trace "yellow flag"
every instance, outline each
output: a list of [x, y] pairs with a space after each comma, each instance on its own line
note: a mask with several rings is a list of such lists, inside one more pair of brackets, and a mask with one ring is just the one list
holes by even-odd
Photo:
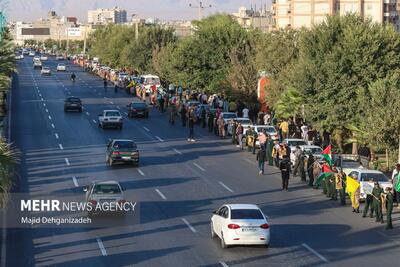
[[349, 176], [347, 176], [346, 179], [346, 189], [347, 193], [353, 194], [359, 187], [360, 186], [359, 182]]

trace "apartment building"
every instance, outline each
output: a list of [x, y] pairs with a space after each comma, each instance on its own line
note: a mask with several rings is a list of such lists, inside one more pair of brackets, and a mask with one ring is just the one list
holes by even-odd
[[323, 21], [327, 15], [336, 15], [334, 14], [344, 15], [348, 13], [357, 13], [364, 17], [367, 17], [378, 23], [388, 23], [392, 24], [399, 30], [399, 22], [398, 15], [397, 0], [273, 0], [272, 8], [273, 12], [273, 16], [275, 24], [275, 28], [284, 28], [288, 27], [293, 28], [310, 27]]
[[110, 23], [119, 24], [127, 23], [127, 11], [120, 8], [116, 6], [116, 7], [109, 9], [103, 9], [89, 10], [88, 13], [88, 23], [96, 25], [97, 24], [106, 24]]
[[253, 6], [250, 10], [245, 7], [240, 7], [237, 13], [233, 13], [232, 16], [243, 28], [247, 29], [254, 28], [259, 29], [264, 32], [266, 32], [270, 31], [273, 27], [273, 21], [271, 11], [267, 10], [266, 6], [262, 7], [258, 10], [253, 9]]

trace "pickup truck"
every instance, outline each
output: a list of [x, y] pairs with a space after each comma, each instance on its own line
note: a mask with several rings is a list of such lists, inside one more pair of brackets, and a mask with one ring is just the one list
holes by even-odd
[[102, 114], [99, 114], [98, 121], [98, 126], [101, 128], [112, 127], [122, 129], [123, 125], [123, 120], [121, 115], [119, 111], [117, 110], [104, 110]]
[[139, 152], [136, 145], [132, 140], [118, 139], [110, 139], [107, 145], [106, 157], [106, 161], [109, 166], [113, 166], [116, 162], [127, 163], [131, 163], [138, 166], [139, 162]]

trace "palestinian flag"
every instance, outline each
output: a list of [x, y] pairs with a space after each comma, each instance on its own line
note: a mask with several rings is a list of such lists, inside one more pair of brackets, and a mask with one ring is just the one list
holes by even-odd
[[320, 185], [323, 180], [327, 178], [331, 175], [333, 175], [333, 173], [331, 172], [322, 172], [318, 177], [315, 184], [318, 186]]
[[329, 166], [333, 166], [333, 163], [331, 155], [331, 150], [332, 148], [330, 144], [329, 146], [328, 146], [323, 150], [322, 154], [322, 158], [328, 162]]
[[400, 192], [400, 173], [398, 174], [397, 175], [396, 182], [394, 186], [394, 190], [397, 192]]

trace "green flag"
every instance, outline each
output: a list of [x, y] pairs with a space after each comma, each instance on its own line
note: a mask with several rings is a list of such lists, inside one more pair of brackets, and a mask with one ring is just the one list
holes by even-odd
[[325, 172], [321, 173], [318, 177], [316, 181], [316, 184], [317, 186], [320, 185], [321, 182], [332, 174], [331, 172]]
[[394, 189], [396, 192], [400, 192], [400, 173], [398, 173], [396, 179], [396, 184], [394, 185]]

